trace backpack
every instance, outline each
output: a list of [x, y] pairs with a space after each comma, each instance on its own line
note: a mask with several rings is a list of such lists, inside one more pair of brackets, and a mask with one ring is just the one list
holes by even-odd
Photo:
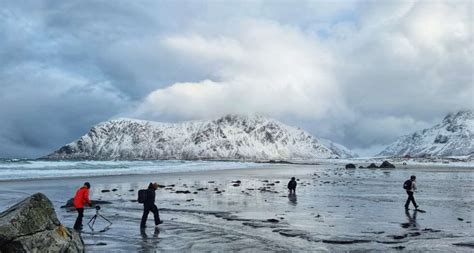
[[406, 180], [403, 185], [403, 189], [408, 190], [410, 190], [412, 186], [412, 181], [410, 180]]
[[138, 203], [142, 203], [142, 204], [146, 202], [147, 198], [147, 196], [148, 194], [146, 189], [142, 189], [138, 191], [138, 200], [137, 198]]

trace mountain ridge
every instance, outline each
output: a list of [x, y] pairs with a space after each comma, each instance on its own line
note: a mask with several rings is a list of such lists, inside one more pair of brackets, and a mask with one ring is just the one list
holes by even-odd
[[396, 141], [390, 144], [376, 156], [395, 156], [400, 157], [404, 156], [417, 157], [438, 157], [474, 155], [474, 114], [473, 110], [462, 110], [455, 113], [450, 113], [439, 123], [430, 128], [420, 130], [410, 134], [399, 137]]
[[50, 159], [96, 159], [100, 160], [119, 159], [149, 159], [218, 160], [250, 160], [254, 161], [267, 160], [305, 160], [323, 158], [345, 158], [354, 156], [343, 145], [332, 143], [332, 148], [324, 145], [319, 139], [300, 129], [286, 125], [276, 120], [262, 116], [232, 115], [228, 115], [212, 120], [189, 121], [177, 123], [167, 123], [126, 118], [121, 118], [102, 122], [92, 127], [88, 133], [77, 140], [67, 144], [43, 158]]

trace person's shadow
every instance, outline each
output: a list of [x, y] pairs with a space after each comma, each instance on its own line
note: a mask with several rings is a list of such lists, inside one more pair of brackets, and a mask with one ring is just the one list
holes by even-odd
[[297, 198], [296, 194], [294, 194], [290, 193], [289, 195], [288, 193], [288, 197], [290, 204], [295, 205], [297, 204]]
[[419, 212], [415, 209], [412, 215], [408, 209], [406, 209], [405, 212], [407, 218], [407, 222], [406, 223], [402, 223], [401, 226], [404, 228], [412, 230], [418, 230], [419, 226], [416, 219], [417, 219], [417, 212]]

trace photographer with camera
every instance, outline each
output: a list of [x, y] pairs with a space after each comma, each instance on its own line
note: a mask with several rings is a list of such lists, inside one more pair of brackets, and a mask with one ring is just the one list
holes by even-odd
[[140, 226], [141, 229], [144, 229], [146, 227], [146, 223], [148, 215], [150, 211], [154, 214], [155, 226], [157, 226], [163, 222], [160, 219], [159, 212], [157, 207], [155, 204], [155, 192], [158, 187], [158, 183], [150, 183], [148, 187], [148, 189], [146, 189], [146, 195], [143, 200], [144, 208], [143, 214]]
[[74, 225], [74, 229], [78, 230], [82, 230], [83, 225], [82, 224], [84, 208], [85, 203], [86, 204], [90, 207], [92, 206], [89, 196], [90, 183], [85, 181], [84, 186], [83, 186], [79, 189], [77, 191], [74, 198], [73, 203], [78, 213], [78, 216]]

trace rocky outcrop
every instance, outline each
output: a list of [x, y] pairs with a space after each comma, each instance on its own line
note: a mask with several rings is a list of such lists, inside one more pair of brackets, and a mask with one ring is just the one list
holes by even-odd
[[354, 164], [350, 163], [348, 164], [346, 164], [345, 167], [347, 169], [355, 169], [356, 167]]
[[383, 168], [396, 168], [394, 167], [396, 166], [391, 163], [387, 161], [383, 161], [383, 163], [378, 167]]
[[49, 199], [42, 193], [36, 193], [6, 210], [0, 214], [0, 252], [84, 252], [84, 244], [79, 234], [72, 230], [64, 227], [59, 221], [57, 217], [53, 206]]
[[371, 163], [371, 164], [366, 167], [368, 168], [378, 168], [378, 167], [375, 163]]

